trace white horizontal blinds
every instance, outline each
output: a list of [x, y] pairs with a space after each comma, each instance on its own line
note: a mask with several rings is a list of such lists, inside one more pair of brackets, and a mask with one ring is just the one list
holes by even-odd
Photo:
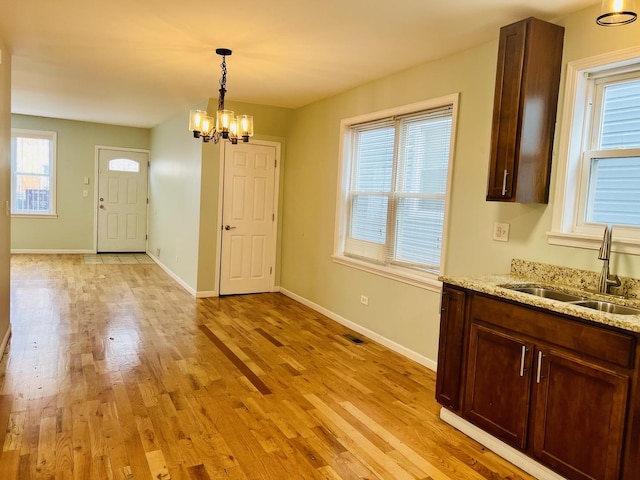
[[440, 264], [442, 235], [444, 216], [444, 207], [452, 123], [451, 107], [448, 107], [353, 127], [354, 134], [350, 202], [351, 209], [349, 234], [345, 244], [345, 254], [360, 257], [383, 264], [397, 264], [437, 272]]
[[600, 134], [597, 140], [596, 151], [590, 153], [585, 160], [589, 162], [589, 186], [585, 214], [587, 222], [596, 223], [640, 226], [640, 158], [638, 150], [640, 146], [640, 79], [602, 85], [602, 102], [600, 122]]
[[640, 226], [640, 156], [632, 157], [618, 157], [590, 158], [591, 164], [589, 182], [589, 194], [587, 199], [586, 216], [586, 221], [592, 223], [612, 224], [634, 226]]
[[605, 85], [604, 89], [601, 134], [599, 140], [599, 148], [605, 150], [621, 148], [640, 148], [640, 79], [621, 83]]
[[25, 135], [23, 136], [13, 136], [12, 141], [13, 170], [12, 207], [13, 213], [50, 213], [52, 208], [51, 193], [51, 178], [53, 151], [53, 143], [51, 139], [39, 137], [34, 135]]
[[388, 199], [392, 188], [394, 156], [395, 126], [392, 121], [355, 127], [354, 156], [351, 187], [351, 213], [350, 236], [357, 239], [384, 245], [386, 241]]

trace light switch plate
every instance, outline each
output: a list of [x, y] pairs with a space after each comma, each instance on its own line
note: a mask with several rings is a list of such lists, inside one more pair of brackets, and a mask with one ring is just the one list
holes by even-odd
[[493, 236], [493, 240], [505, 242], [508, 242], [509, 236], [509, 229], [510, 225], [506, 223], [495, 223], [494, 226]]

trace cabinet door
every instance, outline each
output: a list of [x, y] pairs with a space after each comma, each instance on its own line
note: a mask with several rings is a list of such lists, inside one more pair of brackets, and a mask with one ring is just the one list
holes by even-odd
[[629, 381], [628, 377], [553, 350], [537, 350], [535, 354], [536, 378], [534, 390], [533, 447], [534, 455], [556, 470], [571, 479], [586, 479], [613, 480], [619, 478], [621, 456]]
[[465, 305], [465, 292], [445, 287], [442, 294], [441, 313], [436, 388], [436, 400], [442, 405], [455, 411], [459, 411], [460, 405], [461, 381], [462, 372], [464, 335]]
[[523, 449], [526, 445], [531, 383], [531, 362], [533, 345], [515, 337], [472, 323], [471, 327], [467, 371], [467, 378], [463, 416], [472, 423], [515, 447]]
[[487, 196], [487, 200], [508, 200], [512, 198], [514, 189], [515, 173], [521, 110], [521, 88], [523, 72], [526, 32], [526, 22], [520, 22], [501, 29], [495, 90], [491, 161], [490, 166]]

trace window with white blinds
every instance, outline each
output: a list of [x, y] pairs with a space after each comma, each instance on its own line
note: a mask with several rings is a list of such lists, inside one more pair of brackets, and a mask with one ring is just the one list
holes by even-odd
[[404, 269], [417, 273], [437, 275], [441, 269], [443, 238], [452, 141], [454, 104], [447, 103], [416, 112], [400, 114], [349, 125], [344, 131], [343, 171], [345, 191], [343, 196], [342, 237], [339, 242], [339, 255], [386, 267], [391, 267], [398, 271]]
[[640, 72], [634, 72], [617, 75], [601, 75], [593, 80], [593, 117], [592, 126], [593, 132], [590, 138], [590, 150], [585, 152], [582, 159], [583, 181], [582, 190], [585, 194], [583, 213], [580, 218], [582, 224], [607, 224], [640, 227]]
[[613, 246], [616, 251], [636, 254], [640, 254], [640, 46], [567, 63], [566, 71], [565, 103], [562, 108], [563, 118], [559, 145], [558, 174], [551, 231], [547, 233], [551, 244], [590, 248], [599, 248], [605, 225], [613, 225]]

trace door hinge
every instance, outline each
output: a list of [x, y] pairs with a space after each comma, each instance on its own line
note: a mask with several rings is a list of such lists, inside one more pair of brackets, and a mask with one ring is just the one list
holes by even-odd
[[274, 167], [277, 167], [277, 159], [275, 159], [274, 162]]
[[272, 214], [272, 221], [275, 221], [275, 214]]
[[270, 268], [270, 272], [269, 272], [271, 276], [273, 268], [271, 266]]
[[146, 201], [147, 204], [149, 204], [149, 198], [147, 198]]
[[148, 240], [148, 234], [145, 235], [145, 240]]

